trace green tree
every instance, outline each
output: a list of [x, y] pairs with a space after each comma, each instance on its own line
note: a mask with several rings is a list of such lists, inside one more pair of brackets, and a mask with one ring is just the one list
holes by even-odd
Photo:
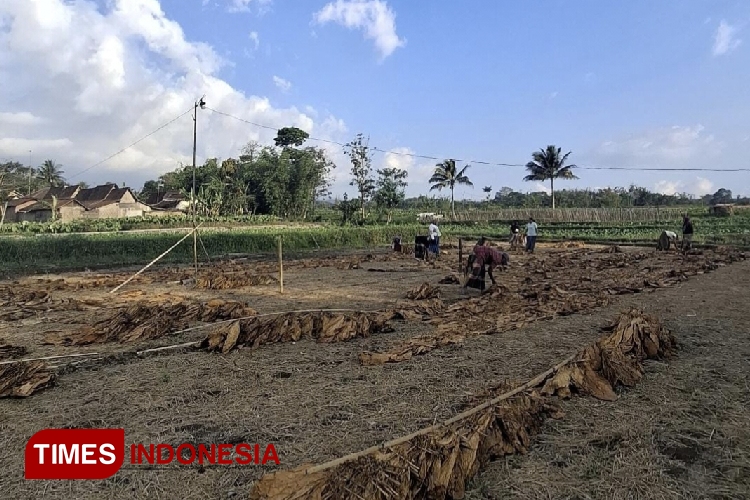
[[407, 185], [406, 179], [409, 174], [404, 170], [393, 168], [387, 168], [377, 171], [378, 177], [376, 184], [376, 190], [374, 196], [374, 200], [377, 206], [387, 214], [387, 223], [391, 223], [392, 212], [405, 198], [405, 189]]
[[368, 143], [369, 141], [364, 139], [363, 134], [359, 133], [354, 140], [346, 144], [344, 149], [352, 164], [351, 171], [353, 178], [349, 184], [358, 188], [362, 220], [365, 218], [365, 204], [375, 190], [375, 181], [372, 177], [372, 157]]
[[523, 178], [526, 181], [543, 181], [550, 180], [551, 186], [550, 192], [552, 203], [552, 208], [555, 209], [554, 183], [555, 179], [563, 179], [570, 180], [579, 178], [573, 174], [572, 170], [577, 165], [564, 165], [571, 152], [561, 155], [561, 148], [549, 144], [546, 149], [532, 153], [532, 161], [527, 163], [526, 169], [531, 173]]
[[277, 136], [274, 140], [276, 146], [281, 147], [285, 147], [294, 146], [299, 147], [309, 138], [309, 134], [301, 129], [294, 127], [285, 127], [277, 131]]
[[458, 184], [473, 186], [473, 184], [465, 174], [466, 171], [469, 167], [469, 165], [464, 166], [459, 172], [454, 159], [448, 159], [437, 165], [432, 176], [429, 181], [432, 185], [430, 191], [435, 190], [450, 189], [451, 193], [451, 213], [455, 219], [454, 187]]
[[485, 186], [484, 188], [483, 186], [483, 191], [486, 195], [486, 200], [489, 205], [492, 190], [492, 186]]
[[60, 167], [62, 166], [57, 164], [52, 160], [49, 159], [44, 161], [37, 171], [37, 177], [46, 185], [52, 187], [60, 187], [64, 185], [65, 181], [62, 175], [64, 172]]

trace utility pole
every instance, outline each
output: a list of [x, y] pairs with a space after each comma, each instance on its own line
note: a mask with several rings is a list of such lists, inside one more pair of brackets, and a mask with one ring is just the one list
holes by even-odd
[[32, 152], [33, 151], [29, 150], [29, 169], [28, 190], [28, 194], [30, 197], [31, 191], [31, 181], [33, 168], [32, 165]]
[[204, 95], [200, 100], [195, 102], [194, 107], [194, 124], [193, 145], [192, 168], [192, 190], [191, 194], [192, 214], [193, 241], [194, 257], [194, 267], [196, 280], [198, 274], [197, 251], [197, 239], [196, 216], [197, 209], [196, 200], [196, 159], [197, 137], [197, 110], [200, 105], [200, 109], [205, 109]]

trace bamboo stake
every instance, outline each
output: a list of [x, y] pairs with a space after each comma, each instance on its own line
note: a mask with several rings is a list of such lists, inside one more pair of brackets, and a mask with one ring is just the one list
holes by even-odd
[[283, 263], [282, 246], [282, 242], [283, 236], [279, 234], [278, 239], [278, 252], [279, 274], [279, 288], [280, 294], [283, 294]]
[[462, 242], [462, 238], [458, 238], [458, 250], [459, 266], [458, 271], [459, 275], [461, 275], [463, 271], [463, 253]]
[[190, 232], [187, 234], [171, 247], [161, 254], [124, 282], [109, 292], [110, 293], [114, 293], [128, 283], [138, 276], [155, 263], [166, 255], [175, 248], [183, 241], [188, 238], [191, 234], [195, 234], [195, 232], [202, 223], [201, 223]]
[[522, 385], [493, 399], [461, 413], [441, 423], [416, 431], [412, 433], [381, 444], [373, 446], [364, 450], [306, 469], [304, 474], [312, 474], [326, 470], [387, 448], [390, 448], [408, 441], [418, 436], [424, 435], [434, 431], [448, 426], [454, 423], [467, 418], [487, 408], [495, 405], [518, 394], [541, 384], [550, 376], [569, 363], [573, 361], [578, 357], [578, 353], [570, 356], [556, 365]]

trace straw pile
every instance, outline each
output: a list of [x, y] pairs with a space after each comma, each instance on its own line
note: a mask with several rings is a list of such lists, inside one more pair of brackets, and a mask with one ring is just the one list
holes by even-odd
[[6, 342], [4, 339], [0, 338], [0, 360], [19, 357], [25, 355], [27, 352], [27, 348], [22, 346], [16, 346], [8, 344]]
[[408, 291], [406, 294], [406, 299], [416, 300], [435, 299], [441, 297], [441, 291], [439, 287], [434, 287], [426, 282]]
[[236, 347], [248, 345], [254, 349], [264, 344], [297, 341], [303, 339], [313, 339], [323, 343], [341, 342], [360, 337], [367, 337], [374, 333], [392, 331], [388, 324], [389, 314], [356, 312], [345, 313], [317, 312], [294, 312], [260, 317], [236, 321], [214, 328], [202, 342], [201, 347], [211, 351], [226, 353]]
[[210, 322], [240, 318], [254, 315], [258, 313], [243, 303], [231, 301], [214, 300], [203, 303], [193, 303], [179, 300], [170, 304], [165, 304], [142, 301], [132, 305], [111, 310], [107, 315], [92, 325], [83, 327], [80, 331], [65, 336], [52, 332], [45, 339], [46, 344], [83, 345], [113, 342], [129, 343], [154, 339], [187, 327], [191, 321]]
[[201, 289], [222, 290], [239, 288], [247, 286], [255, 286], [272, 284], [278, 282], [277, 279], [267, 275], [260, 275], [245, 273], [234, 273], [214, 272], [201, 277], [196, 280], [196, 287]]
[[24, 362], [0, 365], [0, 398], [21, 398], [30, 396], [33, 393], [53, 385], [55, 380], [55, 374], [48, 369], [47, 364], [41, 361]]
[[[555, 394], [570, 395], [570, 390], [586, 388], [583, 392], [609, 400], [616, 384], [633, 385], [639, 378], [633, 373], [642, 373], [641, 361], [646, 358], [668, 357], [676, 344], [672, 335], [661, 326], [656, 318], [644, 315], [641, 311], [633, 310], [621, 315], [611, 328], [613, 332], [575, 356], [511, 392], [505, 384], [499, 387], [503, 394], [464, 412], [442, 424], [424, 429], [413, 434], [316, 467], [306, 464], [292, 470], [266, 475], [255, 484], [250, 496], [251, 500], [290, 500], [336, 498], [357, 498], [364, 500], [435, 498], [463, 498], [465, 485], [490, 460], [506, 455], [527, 452], [533, 434], [537, 432], [546, 417], [561, 417], [558, 409], [547, 396]], [[599, 352], [599, 364], [592, 356]], [[571, 375], [580, 368], [582, 375]]]

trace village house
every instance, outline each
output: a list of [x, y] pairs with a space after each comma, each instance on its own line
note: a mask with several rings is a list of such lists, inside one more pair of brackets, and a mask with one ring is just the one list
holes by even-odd
[[149, 206], [152, 210], [152, 215], [181, 214], [185, 213], [189, 210], [190, 202], [184, 197], [180, 191], [173, 190], [169, 190], [163, 193], [153, 193], [145, 200], [145, 204]]
[[108, 184], [92, 188], [82, 189], [78, 186], [44, 188], [27, 196], [8, 200], [8, 207], [4, 218], [8, 222], [42, 222], [54, 219], [66, 222], [81, 218], [119, 218], [141, 216], [152, 211], [148, 205], [138, 202], [129, 187], [118, 188], [115, 184]]

